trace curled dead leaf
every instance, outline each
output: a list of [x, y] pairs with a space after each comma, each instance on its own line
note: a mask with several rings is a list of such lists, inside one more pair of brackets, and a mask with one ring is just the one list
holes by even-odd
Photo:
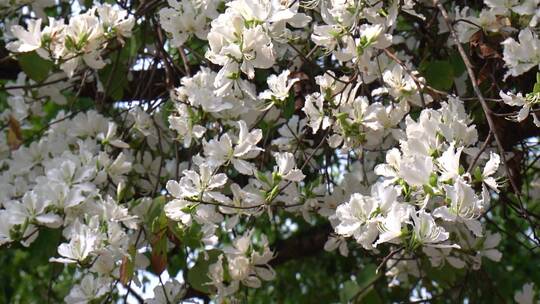
[[9, 146], [11, 150], [15, 150], [19, 148], [23, 141], [22, 140], [22, 134], [21, 127], [19, 122], [16, 118], [11, 115], [10, 114], [8, 121], [8, 127], [7, 141]]

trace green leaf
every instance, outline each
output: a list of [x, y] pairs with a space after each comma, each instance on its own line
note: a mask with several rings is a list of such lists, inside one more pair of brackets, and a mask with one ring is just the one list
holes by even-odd
[[253, 80], [254, 83], [258, 86], [263, 87], [267, 85], [267, 80], [268, 78], [271, 74], [271, 70], [267, 69], [256, 69], [255, 72], [255, 77]]
[[180, 270], [184, 269], [187, 265], [186, 264], [187, 258], [186, 253], [183, 249], [179, 247], [179, 249], [177, 250], [170, 256], [169, 261], [167, 268], [169, 274], [174, 275], [174, 276], [178, 274]]
[[454, 76], [457, 77], [461, 76], [466, 70], [466, 67], [461, 57], [458, 52], [454, 51], [455, 52], [452, 52], [449, 58], [450, 64], [452, 65], [453, 71]]
[[55, 229], [43, 228], [40, 232], [38, 237], [31, 245], [29, 249], [30, 255], [32, 257], [30, 263], [32, 267], [36, 267], [44, 262], [48, 261], [50, 257], [55, 255], [62, 236], [61, 230]]
[[349, 280], [344, 283], [342, 288], [339, 293], [340, 297], [340, 302], [344, 304], [349, 303], [361, 290], [361, 289], [357, 282], [353, 281], [354, 280]]
[[372, 304], [383, 303], [382, 299], [381, 298], [374, 287], [372, 289], [363, 296], [362, 297], [362, 301], [359, 303], [368, 303]]
[[377, 266], [374, 264], [369, 264], [365, 266], [364, 267], [360, 273], [357, 278], [357, 282], [359, 283], [360, 287], [364, 288], [373, 282], [374, 280], [378, 279], [378, 275], [379, 276], [376, 272]]
[[137, 54], [142, 44], [141, 33], [140, 29], [138, 28], [133, 31], [132, 36], [128, 39], [126, 41], [121, 51], [121, 57], [125, 60], [136, 57]]
[[41, 82], [46, 79], [53, 66], [53, 63], [40, 57], [36, 52], [31, 52], [29, 53], [25, 53], [18, 56], [19, 64], [24, 72], [33, 80], [37, 82]]
[[293, 95], [294, 94], [290, 94], [286, 102], [285, 106], [283, 110], [283, 114], [284, 118], [288, 119], [292, 117], [295, 111], [295, 99]]
[[[376, 272], [377, 265], [372, 264], [367, 264], [358, 275], [355, 281], [351, 280], [345, 282], [340, 290], [340, 299], [341, 303], [349, 303], [353, 300], [354, 303], [381, 303], [380, 299], [376, 293], [374, 295], [374, 290], [372, 284], [380, 277]], [[375, 302], [365, 301], [359, 301], [367, 297]]]
[[154, 198], [152, 203], [148, 210], [148, 211], [145, 216], [145, 222], [148, 224], [152, 224], [153, 221], [161, 215], [164, 206], [167, 201], [166, 197], [164, 196], [159, 196], [155, 198]]
[[448, 90], [452, 87], [454, 80], [455, 75], [453, 67], [451, 63], [447, 61], [442, 61], [438, 60], [427, 63], [424, 67], [424, 75], [426, 79], [428, 84], [437, 89], [442, 90]]
[[190, 285], [190, 286], [199, 291], [207, 294], [211, 293], [211, 285], [207, 285], [212, 281], [208, 276], [208, 270], [210, 265], [216, 263], [220, 254], [220, 250], [211, 250], [206, 252], [208, 256], [208, 259], [205, 259], [205, 254], [203, 253], [200, 254], [194, 267], [189, 270], [187, 274], [187, 281]]
[[195, 222], [188, 229], [184, 230], [184, 232], [183, 236], [181, 240], [185, 245], [191, 248], [196, 248], [200, 247], [202, 243], [201, 240], [203, 236], [202, 230], [202, 226], [199, 224]]
[[108, 65], [99, 72], [100, 79], [104, 86], [106, 94], [110, 97], [116, 100], [120, 100], [123, 96], [124, 90], [127, 86], [128, 82], [126, 75], [128, 74], [128, 65], [121, 60], [116, 61]]
[[536, 82], [533, 88], [533, 93], [540, 93], [540, 71], [538, 74], [537, 72], [536, 78]]

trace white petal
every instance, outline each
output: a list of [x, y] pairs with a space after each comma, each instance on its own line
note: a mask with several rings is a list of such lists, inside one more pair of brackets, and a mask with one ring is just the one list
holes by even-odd
[[246, 175], [253, 175], [255, 168], [255, 166], [251, 163], [247, 161], [238, 159], [234, 159], [231, 161], [235, 169], [240, 173]]
[[213, 189], [213, 188], [217, 188], [223, 186], [227, 181], [227, 175], [223, 173], [221, 173], [214, 175], [210, 180], [209, 185], [208, 183], [208, 188]]
[[59, 215], [51, 213], [47, 213], [47, 214], [37, 216], [36, 219], [38, 222], [50, 228], [59, 228], [62, 224], [63, 223], [62, 219]]
[[179, 183], [173, 180], [169, 180], [166, 185], [166, 188], [171, 195], [176, 198], [180, 198], [184, 196], [182, 193], [182, 189], [179, 184]]
[[289, 173], [282, 177], [285, 179], [292, 181], [298, 182], [302, 181], [305, 177], [301, 170], [297, 169], [294, 169], [289, 172]]
[[486, 164], [483, 170], [483, 174], [481, 174], [485, 177], [493, 175], [497, 170], [500, 164], [500, 156], [496, 153], [491, 152], [489, 161]]
[[502, 254], [499, 250], [495, 249], [490, 249], [483, 252], [482, 253], [483, 255], [493, 261], [498, 262], [502, 259]]
[[468, 220], [464, 222], [468, 229], [470, 230], [478, 237], [482, 236], [482, 227], [481, 223], [477, 220]]
[[457, 216], [455, 214], [451, 213], [449, 208], [445, 206], [444, 206], [436, 208], [433, 212], [433, 216], [439, 218], [441, 218], [446, 221], [456, 221]]

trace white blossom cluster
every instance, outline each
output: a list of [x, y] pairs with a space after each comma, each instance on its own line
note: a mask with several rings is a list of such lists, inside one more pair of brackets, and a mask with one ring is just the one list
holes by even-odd
[[255, 75], [255, 68], [263, 69], [272, 68], [280, 54], [276, 48], [294, 37], [292, 32], [287, 28], [287, 24], [294, 28], [302, 28], [308, 24], [311, 18], [303, 13], [298, 12], [300, 1], [296, 1], [290, 5], [288, 1], [236, 0], [226, 4], [227, 8], [225, 12], [212, 21], [210, 31], [207, 37], [209, 45], [209, 49], [206, 56], [211, 62], [223, 66], [215, 78], [214, 84], [218, 89], [218, 95], [223, 96], [228, 95], [242, 87], [239, 83], [240, 73], [246, 74], [249, 79], [253, 79]]
[[[69, 303], [86, 303], [107, 296], [115, 282], [128, 280], [140, 285], [136, 272], [143, 271], [180, 246], [190, 247], [188, 259], [208, 261], [205, 285], [215, 302], [223, 303], [245, 288], [258, 288], [277, 277], [270, 263], [275, 256], [268, 236], [250, 229], [249, 223], [269, 218], [281, 210], [315, 223], [314, 218], [330, 222], [333, 230], [323, 248], [346, 256], [353, 245], [374, 256], [387, 248], [396, 254], [385, 260], [390, 286], [405, 283], [410, 276], [421, 277], [420, 258], [426, 258], [432, 266], [479, 269], [484, 258], [497, 262], [503, 258], [497, 247], [502, 235], [485, 230], [491, 199], [503, 187], [499, 172], [502, 157], [487, 143], [479, 141], [478, 131], [462, 100], [450, 94], [436, 96], [406, 54], [393, 50], [397, 45], [415, 46], [415, 41], [396, 34], [400, 13], [425, 20], [415, 9], [419, 1], [324, 0], [298, 1], [278, 0], [170, 0], [159, 7], [156, 24], [166, 32], [161, 65], [169, 77], [171, 68], [163, 53], [193, 51], [183, 47], [194, 41], [206, 45], [204, 56], [192, 75], [184, 53], [185, 75], [167, 83], [165, 96], [156, 99], [159, 108], [130, 106], [113, 119], [98, 111], [59, 113], [39, 139], [29, 142], [0, 138], [0, 246], [31, 245], [43, 229], [61, 229], [63, 238], [50, 262], [69, 264], [78, 268], [79, 281], [64, 300]], [[28, 117], [43, 116], [44, 98], [65, 107], [70, 83], [60, 79], [66, 75], [73, 80], [86, 68], [97, 70], [108, 65], [108, 46], [122, 48], [137, 26], [133, 13], [110, 4], [99, 4], [69, 19], [27, 19], [26, 26], [12, 25], [13, 39], [5, 46], [15, 56], [32, 51], [57, 65], [63, 72], [48, 74], [44, 87], [21, 72], [16, 83], [8, 83], [7, 110], [0, 114], [1, 121], [22, 124], [22, 130], [32, 129]], [[486, 0], [480, 13], [454, 6], [455, 29], [460, 43], [468, 43], [477, 32], [506, 34], [501, 46], [508, 76], [517, 77], [540, 65], [540, 41], [534, 29], [540, 16], [539, 0]], [[509, 118], [522, 122], [530, 116], [539, 128], [540, 92], [524, 94], [500, 90], [501, 104], [522, 108]], [[187, 283], [172, 278], [155, 289], [150, 303], [180, 302], [188, 290]], [[328, 59], [334, 68], [325, 70], [314, 67], [309, 76], [298, 68], [303, 65], [314, 66]], [[195, 235], [197, 246], [178, 244], [178, 238]], [[521, 16], [524, 23], [519, 27], [508, 22], [512, 14]], [[527, 302], [530, 287], [515, 296]], [[451, 30], [439, 19], [440, 33]], [[308, 58], [320, 50], [322, 58]], [[16, 88], [26, 85], [37, 88], [26, 90]], [[186, 262], [188, 271], [198, 267]], [[154, 46], [144, 46], [150, 54]]]
[[[452, 98], [438, 110], [427, 109], [422, 111], [417, 121], [407, 116], [405, 133], [399, 144], [400, 148], [393, 148], [386, 153], [386, 163], [375, 166], [375, 173], [384, 178], [372, 186], [370, 194], [353, 193], [348, 201], [337, 207], [334, 219], [336, 234], [348, 237], [352, 237], [366, 249], [371, 250], [384, 243], [390, 243], [409, 248], [422, 247], [434, 265], [440, 264], [440, 258], [451, 260], [451, 265], [462, 268], [469, 259], [479, 264], [481, 253], [486, 247], [477, 248], [470, 244], [480, 244], [493, 247], [498, 243], [481, 242], [486, 236], [479, 220], [489, 205], [489, 190], [498, 191], [498, 185], [494, 177], [500, 162], [499, 156], [492, 152], [482, 172], [478, 171], [471, 175], [459, 163], [467, 154], [474, 155], [477, 138], [476, 130], [466, 115], [461, 103], [458, 99]], [[502, 257], [495, 251], [484, 256], [497, 261]], [[474, 187], [474, 183], [482, 185], [480, 194]], [[452, 239], [451, 234], [458, 236]]]
[[43, 58], [55, 62], [69, 77], [73, 76], [79, 66], [85, 65], [94, 69], [102, 69], [106, 64], [102, 57], [102, 53], [110, 40], [115, 39], [122, 43], [124, 39], [131, 36], [131, 31], [135, 22], [134, 16], [128, 16], [127, 11], [118, 8], [107, 4], [95, 6], [86, 12], [69, 18], [67, 25], [62, 19], [58, 20], [49, 17], [46, 25], [42, 28], [43, 18], [27, 20], [27, 28], [17, 25], [11, 26], [11, 31], [16, 40], [11, 42], [5, 47], [13, 53], [23, 53], [35, 51]]
[[166, 2], [170, 6], [162, 8], [159, 12], [160, 24], [162, 28], [172, 36], [170, 42], [173, 47], [181, 47], [192, 35], [206, 41], [210, 25], [210, 21], [218, 16], [217, 7], [218, 1], [206, 0], [170, 0]]
[[[51, 262], [68, 263], [75, 263], [83, 267], [90, 267], [90, 273], [83, 280], [80, 287], [75, 287], [65, 301], [71, 303], [78, 303], [83, 300], [88, 301], [101, 295], [108, 289], [107, 284], [111, 277], [119, 276], [119, 264], [128, 253], [129, 247], [135, 245], [135, 237], [132, 232], [138, 228], [138, 218], [118, 202], [132, 165], [127, 154], [123, 152], [114, 152], [129, 146], [118, 137], [117, 125], [96, 112], [91, 111], [71, 117], [61, 114], [57, 117], [58, 123], [51, 125], [42, 138], [13, 152], [10, 158], [3, 160], [0, 182], [2, 208], [0, 210], [0, 243], [4, 245], [17, 241], [28, 247], [38, 236], [42, 228], [61, 228], [66, 241], [58, 246], [58, 255], [51, 258]], [[138, 261], [143, 267], [145, 263], [144, 259]]]

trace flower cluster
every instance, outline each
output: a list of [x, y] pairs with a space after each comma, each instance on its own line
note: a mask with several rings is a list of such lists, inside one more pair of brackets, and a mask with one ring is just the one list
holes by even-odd
[[[66, 242], [59, 244], [57, 257], [51, 258], [51, 262], [72, 263], [89, 268], [90, 273], [83, 279], [81, 287], [75, 287], [66, 299], [67, 302], [87, 301], [101, 296], [108, 288], [107, 283], [110, 277], [118, 277], [120, 264], [123, 258], [128, 254], [129, 246], [136, 246], [135, 237], [132, 233], [138, 228], [139, 219], [119, 203], [132, 165], [127, 154], [112, 152], [129, 146], [118, 137], [116, 124], [93, 111], [90, 111], [70, 118], [61, 114], [57, 117], [58, 123], [52, 125], [40, 140], [13, 151], [11, 157], [3, 162], [3, 169], [0, 176], [1, 202], [0, 216], [1, 220], [0, 243], [4, 245], [15, 242], [28, 246], [37, 239], [42, 228], [61, 228]], [[144, 261], [139, 259], [140, 265], [144, 267]]]
[[192, 36], [206, 41], [209, 29], [210, 20], [216, 18], [218, 15], [216, 8], [218, 2], [209, 0], [202, 1], [194, 0], [168, 0], [169, 7], [162, 8], [159, 12], [160, 26], [173, 37], [170, 41], [171, 45], [175, 47], [180, 47]]
[[526, 72], [532, 68], [540, 65], [540, 41], [536, 35], [528, 27], [519, 32], [518, 38], [519, 42], [511, 38], [509, 38], [503, 42], [504, 48], [504, 61], [509, 68], [508, 75], [514, 76], [518, 76]]
[[254, 0], [236, 0], [226, 4], [227, 8], [225, 12], [212, 21], [210, 31], [208, 35], [209, 49], [205, 56], [212, 62], [222, 67], [215, 79], [215, 85], [219, 90], [221, 95], [225, 95], [239, 87], [238, 80], [241, 72], [247, 75], [249, 79], [253, 79], [255, 75], [255, 68], [268, 69], [276, 63], [276, 59], [279, 55], [275, 49], [275, 45], [285, 43], [292, 38], [292, 34], [287, 25], [302, 29], [311, 19], [307, 15], [298, 12], [300, 2], [296, 1], [290, 7], [286, 2]]
[[125, 11], [107, 4], [96, 6], [84, 13], [71, 18], [66, 25], [63, 20], [57, 20], [49, 18], [46, 26], [42, 28], [43, 19], [34, 19], [28, 20], [26, 29], [19, 25], [12, 26], [11, 30], [16, 40], [6, 46], [9, 51], [16, 53], [23, 53], [35, 51], [43, 58], [59, 64], [61, 69], [71, 78], [79, 66], [85, 65], [94, 69], [102, 69], [106, 64], [101, 56], [109, 41], [115, 39], [122, 43], [124, 39], [131, 36], [131, 32], [136, 20]]
[[[86, 303], [111, 299], [119, 282], [132, 294], [131, 283], [140, 286], [150, 271], [161, 277], [148, 303], [177, 303], [194, 294], [204, 293], [217, 303], [234, 301], [247, 288], [260, 288], [278, 276], [280, 242], [298, 230], [311, 226], [326, 227], [325, 234], [314, 243], [345, 256], [382, 258], [388, 286], [405, 285], [411, 277], [424, 278], [426, 269], [445, 267], [479, 269], [485, 260], [500, 261], [502, 235], [488, 225], [494, 214], [490, 199], [504, 196], [512, 208], [512, 197], [506, 197], [499, 167], [512, 171], [498, 133], [491, 121], [503, 117], [525, 124], [531, 121], [539, 127], [540, 75], [532, 91], [507, 80], [530, 74], [540, 66], [540, 43], [536, 29], [540, 12], [537, 0], [486, 0], [475, 9], [450, 2], [427, 7], [423, 1], [327, 0], [177, 0], [141, 2], [136, 9], [130, 3], [81, 5], [79, 13], [62, 20], [63, 13], [47, 11], [47, 20], [42, 9], [55, 3], [48, 1], [8, 1], [32, 12], [4, 22], [6, 47], [22, 64], [10, 81], [0, 83], [7, 93], [0, 96], [0, 247], [31, 246], [50, 229], [62, 234], [49, 261], [73, 268], [75, 284], [64, 299], [67, 303]], [[419, 33], [433, 40], [432, 33], [418, 26], [429, 22], [439, 34], [452, 36], [439, 54], [420, 54], [428, 42], [418, 39]], [[486, 60], [474, 78], [475, 68], [451, 48], [469, 43], [471, 60]], [[45, 76], [36, 78], [27, 58], [49, 65]], [[516, 294], [516, 301], [532, 303], [532, 284]], [[485, 98], [459, 98], [470, 92], [469, 79], [475, 92], [487, 90]], [[485, 89], [482, 82], [500, 76], [502, 82]], [[519, 217], [527, 217], [526, 200], [519, 202]], [[431, 13], [447, 6], [451, 16]], [[109, 74], [109, 84], [102, 83], [101, 74]], [[515, 106], [520, 111], [501, 113]], [[538, 175], [533, 163], [527, 169]], [[166, 271], [171, 279], [160, 281]]]
[[[375, 166], [375, 172], [384, 179], [374, 184], [369, 194], [353, 193], [348, 201], [337, 207], [334, 219], [336, 234], [351, 237], [366, 249], [371, 250], [384, 243], [391, 243], [402, 247], [408, 251], [422, 248], [435, 266], [439, 264], [441, 259], [451, 259], [453, 267], [464, 267], [464, 261], [479, 263], [475, 257], [480, 256], [485, 247], [494, 248], [487, 240], [480, 249], [469, 244], [481, 242], [485, 236], [480, 219], [487, 209], [489, 202], [489, 190], [498, 191], [498, 185], [493, 176], [499, 166], [500, 160], [497, 154], [491, 153], [483, 171], [476, 170], [472, 175], [464, 170], [463, 164], [466, 154], [472, 154], [477, 140], [476, 130], [467, 116], [461, 101], [453, 97], [447, 103], [443, 103], [439, 110], [424, 109], [416, 122], [409, 116], [406, 120], [405, 136], [399, 141], [400, 149], [394, 148], [386, 152], [386, 163]], [[489, 254], [483, 255], [494, 260], [500, 260], [500, 254]], [[461, 250], [450, 250], [456, 248]]]

